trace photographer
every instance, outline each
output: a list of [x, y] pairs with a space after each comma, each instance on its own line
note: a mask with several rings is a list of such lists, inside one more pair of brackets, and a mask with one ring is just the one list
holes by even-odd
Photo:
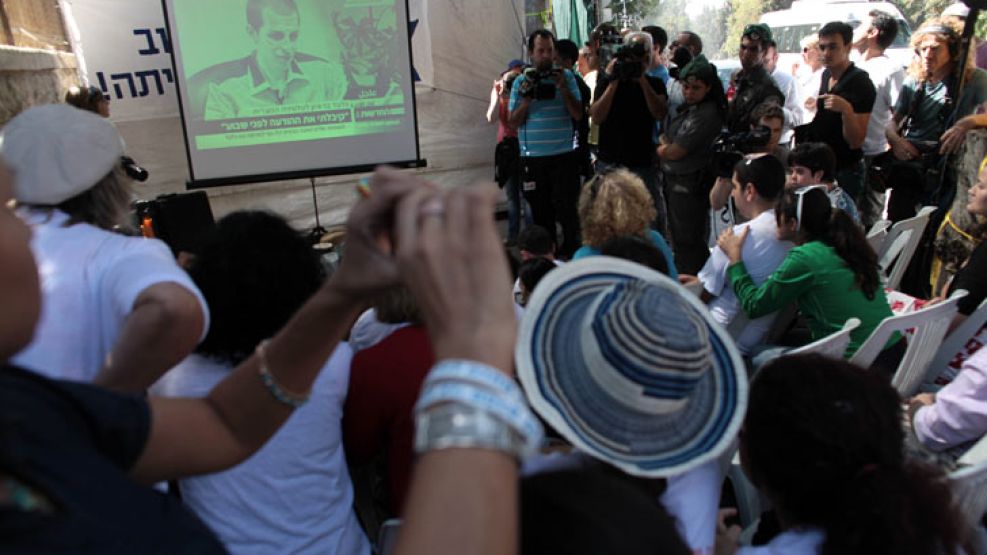
[[528, 54], [533, 65], [514, 81], [510, 98], [510, 126], [517, 128], [522, 158], [522, 190], [531, 207], [535, 223], [547, 228], [554, 239], [557, 219], [562, 226], [563, 236], [560, 252], [563, 256], [570, 256], [580, 245], [578, 217], [576, 208], [579, 192], [578, 166], [573, 142], [574, 124], [583, 118], [580, 93], [573, 72], [553, 66], [555, 39], [551, 32], [541, 29], [533, 32], [528, 39]]
[[726, 99], [715, 68], [701, 54], [680, 70], [679, 78], [682, 83], [685, 106], [671, 121], [666, 131], [661, 137], [657, 152], [665, 179], [665, 194], [668, 204], [669, 224], [677, 268], [683, 273], [696, 274], [710, 254], [707, 245], [708, 228], [709, 188], [713, 177], [708, 170], [710, 147], [722, 128], [726, 111]]
[[665, 209], [653, 163], [654, 156], [652, 138], [655, 122], [664, 118], [667, 112], [667, 92], [661, 78], [647, 76], [645, 73], [651, 63], [652, 39], [648, 33], [636, 32], [627, 35], [625, 43], [618, 48], [605, 73], [598, 78], [595, 94], [596, 100], [590, 108], [590, 114], [594, 122], [600, 126], [597, 172], [603, 172], [615, 166], [624, 166], [641, 178], [652, 197], [657, 213], [656, 227], [660, 232], [665, 233]]
[[[959, 33], [939, 20], [926, 21], [912, 36], [911, 43], [917, 53], [910, 66], [896, 105], [893, 120], [888, 126], [886, 132], [894, 157], [888, 175], [889, 190], [888, 218], [894, 222], [914, 216], [919, 203], [938, 201], [942, 206], [951, 201], [955, 182], [951, 167], [941, 159], [947, 149], [943, 142], [956, 133], [955, 129], [961, 125], [956, 120], [972, 113], [978, 105], [987, 100], [987, 73], [972, 67], [972, 61], [968, 57], [964, 83], [958, 83], [960, 47], [961, 41]], [[939, 198], [933, 198], [941, 184], [949, 184]]]
[[510, 113], [508, 107], [510, 93], [514, 80], [519, 76], [525, 64], [519, 60], [511, 60], [506, 71], [494, 82], [490, 95], [490, 102], [486, 115], [488, 123], [498, 123], [497, 142], [495, 153], [495, 179], [500, 187], [504, 189], [508, 210], [508, 231], [507, 244], [511, 245], [516, 241], [523, 212], [524, 224], [529, 226], [532, 222], [531, 208], [523, 201], [519, 172], [520, 168], [520, 152], [516, 129], [510, 127], [508, 122]]
[[[766, 102], [756, 108], [752, 115], [755, 122], [751, 126], [751, 132], [745, 133], [737, 140], [727, 139], [726, 143], [738, 143], [732, 157], [713, 157], [717, 172], [717, 179], [710, 193], [710, 202], [713, 211], [719, 211], [727, 206], [733, 186], [731, 179], [734, 165], [740, 160], [742, 155], [752, 158], [767, 154], [775, 156], [787, 168], [789, 150], [779, 144], [785, 121], [783, 109], [773, 102]], [[731, 220], [739, 224], [743, 216], [739, 214], [731, 214]]]

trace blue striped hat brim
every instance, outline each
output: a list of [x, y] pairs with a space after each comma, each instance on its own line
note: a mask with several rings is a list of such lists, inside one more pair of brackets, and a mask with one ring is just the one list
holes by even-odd
[[[546, 421], [575, 446], [593, 456], [635, 475], [657, 477], [680, 474], [721, 454], [735, 439], [746, 407], [747, 377], [739, 353], [726, 332], [709, 317], [701, 303], [683, 288], [666, 277], [638, 265], [607, 257], [589, 257], [565, 265], [548, 274], [535, 290], [526, 310], [516, 355], [519, 377], [533, 407]], [[656, 414], [634, 409], [631, 403], [615, 399], [594, 380], [587, 367], [578, 343], [585, 317], [599, 294], [617, 282], [632, 279], [644, 279], [679, 289], [689, 308], [699, 311], [708, 327], [711, 348], [711, 367], [703, 375], [681, 410], [670, 414]]]

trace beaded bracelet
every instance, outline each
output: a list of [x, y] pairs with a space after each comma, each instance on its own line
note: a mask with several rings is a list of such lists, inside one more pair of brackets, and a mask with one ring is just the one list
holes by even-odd
[[266, 355], [266, 347], [269, 341], [265, 339], [258, 344], [255, 351], [259, 364], [258, 373], [265, 387], [275, 400], [282, 404], [295, 408], [299, 408], [309, 400], [310, 392], [301, 395], [290, 392], [281, 387], [269, 370]]

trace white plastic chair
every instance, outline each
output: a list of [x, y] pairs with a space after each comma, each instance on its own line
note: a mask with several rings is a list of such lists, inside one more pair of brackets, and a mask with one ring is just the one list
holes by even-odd
[[[982, 517], [987, 510], [987, 436], [984, 436], [957, 461], [961, 465], [965, 465], [949, 474], [955, 503], [970, 526], [978, 526]], [[982, 536], [979, 542], [983, 543]]]
[[987, 322], [987, 298], [985, 298], [974, 312], [967, 317], [959, 326], [946, 336], [929, 365], [929, 374], [926, 381], [935, 379], [935, 375], [930, 374], [939, 372], [947, 366], [953, 358], [966, 344]]
[[392, 518], [384, 522], [379, 529], [377, 551], [378, 555], [391, 555], [396, 545], [397, 536], [402, 524], [402, 519], [396, 518]]
[[900, 221], [892, 226], [877, 252], [879, 265], [887, 278], [886, 286], [892, 289], [898, 289], [910, 261], [919, 244], [930, 217], [937, 208], [932, 206], [924, 206], [915, 217]]
[[874, 330], [852, 357], [850, 362], [866, 368], [871, 366], [894, 332], [903, 332], [915, 329], [908, 337], [907, 349], [892, 379], [892, 384], [902, 397], [908, 398], [915, 393], [924, 380], [932, 359], [935, 355], [955, 314], [958, 300], [968, 293], [964, 289], [953, 294], [950, 298], [910, 313], [885, 318]]
[[784, 356], [812, 353], [820, 354], [828, 357], [842, 359], [850, 340], [850, 335], [853, 330], [860, 326], [861, 322], [858, 318], [850, 318], [845, 323], [842, 329], [818, 340], [798, 348], [786, 352]]
[[879, 252], [888, 234], [891, 223], [889, 220], [879, 220], [871, 227], [866, 236], [868, 242], [876, 253]]

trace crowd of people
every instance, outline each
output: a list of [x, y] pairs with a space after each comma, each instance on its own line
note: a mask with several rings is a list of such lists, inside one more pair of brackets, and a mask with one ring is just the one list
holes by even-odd
[[[28, 107], [0, 129], [0, 502], [0, 551], [74, 553], [330, 553], [362, 555], [377, 551], [382, 522], [401, 519], [392, 554], [461, 553], [901, 554], [980, 553], [982, 526], [961, 513], [945, 476], [963, 451], [987, 433], [987, 351], [970, 348], [986, 330], [977, 331], [951, 368], [935, 369], [937, 390], [902, 399], [890, 382], [908, 347], [908, 334], [893, 334], [869, 369], [847, 361], [892, 311], [877, 256], [864, 232], [874, 220], [907, 218], [922, 203], [947, 207], [956, 171], [927, 184], [929, 164], [946, 167], [966, 132], [982, 123], [976, 111], [987, 99], [987, 72], [964, 67], [956, 21], [936, 18], [914, 32], [915, 61], [906, 73], [883, 54], [896, 33], [895, 20], [877, 10], [856, 29], [834, 21], [804, 40], [804, 64], [782, 68], [769, 26], [748, 24], [739, 43], [740, 69], [724, 87], [697, 34], [648, 26], [624, 33], [603, 24], [583, 47], [538, 29], [527, 40], [530, 65], [514, 59], [494, 83], [487, 118], [497, 125], [496, 184], [443, 188], [409, 172], [381, 169], [357, 189], [338, 265], [327, 265], [284, 218], [264, 211], [228, 213], [180, 263], [164, 242], [131, 234], [129, 163], [104, 101], [85, 89], [71, 90], [65, 104]], [[725, 471], [736, 453], [745, 474], [771, 507], [755, 523], [752, 543], [741, 546]], [[987, 294], [987, 246], [980, 238], [941, 297], [965, 290], [951, 332], [978, 309]], [[842, 358], [785, 352], [840, 330], [851, 317], [859, 320]], [[964, 207], [974, 217], [987, 217], [987, 157]], [[710, 207], [730, 213], [731, 226], [710, 242]], [[493, 217], [503, 195], [509, 207], [506, 239]]]

